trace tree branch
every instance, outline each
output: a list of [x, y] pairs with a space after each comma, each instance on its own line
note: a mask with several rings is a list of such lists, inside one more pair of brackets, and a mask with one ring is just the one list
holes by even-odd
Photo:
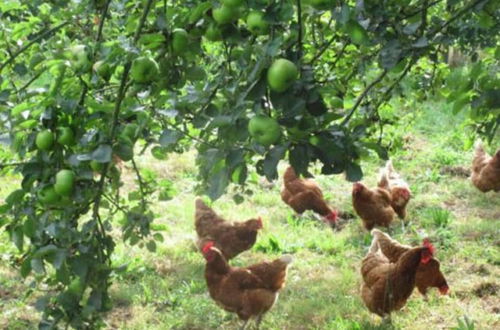
[[147, 210], [146, 209], [147, 204], [145, 199], [144, 182], [142, 179], [142, 177], [135, 161], [134, 157], [132, 157], [131, 163], [132, 161], [133, 168], [136, 174], [137, 180], [138, 178], [139, 187], [141, 194], [141, 206], [143, 211]]
[[[111, 144], [114, 141], [116, 133], [116, 129], [118, 125], [119, 114], [121, 109], [121, 104], [125, 96], [126, 91], [127, 87], [127, 82], [132, 62], [129, 60], [125, 65], [121, 80], [117, 98], [115, 105], [110, 135], [110, 140]], [[102, 171], [100, 180], [98, 184], [98, 189], [94, 201], [93, 215], [96, 219], [100, 219], [99, 214], [99, 210], [100, 204], [102, 197], [106, 175], [108, 171], [110, 166], [110, 162], [105, 164], [105, 165]], [[142, 16], [135, 32], [133, 40], [134, 44], [136, 43], [140, 36], [142, 30], [144, 26], [147, 16], [151, 8], [153, 0], [148, 0], [144, 9]]]
[[13, 163], [8, 163], [0, 164], [0, 170], [8, 167], [12, 167], [19, 166], [23, 165], [36, 164], [35, 162], [17, 162]]
[[42, 33], [37, 37], [33, 39], [27, 44], [21, 48], [15, 53], [8, 58], [4, 63], [0, 65], [0, 74], [4, 68], [8, 65], [15, 61], [15, 59], [34, 44], [39, 42], [40, 40], [49, 35], [55, 32], [65, 26], [69, 24], [68, 20], [54, 27], [53, 28]]
[[418, 14], [424, 10], [426, 10], [443, 1], [444, 0], [437, 0], [435, 1], [430, 3], [426, 6], [422, 8], [420, 8], [412, 12], [405, 15], [402, 19], [407, 19]]
[[301, 0], [297, 0], [298, 23], [299, 27], [298, 32], [298, 56], [300, 60], [302, 57], [302, 50], [303, 46], [302, 41], [303, 37], [302, 20], [302, 13]]
[[342, 122], [341, 125], [345, 125], [350, 119], [354, 114], [357, 109], [363, 100], [367, 95], [371, 89], [383, 79], [387, 73], [387, 70], [383, 70], [381, 74], [371, 83], [365, 89], [359, 97], [353, 107], [349, 113]]
[[26, 84], [19, 88], [19, 89], [17, 93], [20, 93], [27, 89], [30, 85], [40, 77], [47, 69], [41, 69], [43, 70], [39, 70]]
[[477, 5], [481, 4], [480, 3], [488, 1], [489, 0], [477, 0], [464, 7], [460, 10], [453, 16], [447, 21], [436, 31], [431, 34], [435, 35], [443, 30], [454, 21], [459, 18], [464, 14]]

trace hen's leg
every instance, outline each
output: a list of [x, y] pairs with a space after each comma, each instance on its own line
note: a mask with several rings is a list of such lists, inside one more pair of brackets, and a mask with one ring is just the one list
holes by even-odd
[[260, 327], [260, 323], [262, 322], [263, 316], [265, 314], [260, 314], [257, 318], [256, 325], [256, 329], [258, 330]]
[[245, 320], [241, 328], [239, 329], [241, 330], [245, 330], [248, 324], [249, 320], [248, 318], [247, 320]]

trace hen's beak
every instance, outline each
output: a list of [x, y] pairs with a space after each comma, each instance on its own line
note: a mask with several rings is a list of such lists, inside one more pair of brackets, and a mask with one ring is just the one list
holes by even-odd
[[439, 286], [439, 290], [442, 295], [446, 295], [449, 291], [449, 286], [446, 284], [444, 285], [440, 287]]

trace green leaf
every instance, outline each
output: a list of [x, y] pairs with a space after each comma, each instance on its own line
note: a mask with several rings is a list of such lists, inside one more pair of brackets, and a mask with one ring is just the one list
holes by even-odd
[[200, 2], [191, 12], [189, 16], [188, 23], [192, 24], [196, 22], [204, 15], [206, 11], [212, 7], [212, 5], [210, 1], [203, 1], [205, 2]]
[[159, 142], [162, 147], [167, 147], [172, 145], [178, 142], [178, 141], [182, 136], [180, 132], [173, 130], [169, 129], [165, 129], [162, 133], [159, 139]]
[[32, 269], [31, 262], [31, 258], [25, 258], [21, 265], [20, 272], [21, 276], [24, 278], [26, 278], [30, 273]]
[[5, 201], [7, 205], [12, 206], [21, 202], [24, 197], [26, 193], [23, 189], [17, 189], [8, 195]]
[[101, 163], [107, 163], [111, 161], [112, 153], [112, 149], [110, 145], [105, 144], [101, 144], [98, 148], [93, 151], [91, 156], [94, 161]]
[[277, 167], [280, 160], [283, 159], [287, 149], [287, 145], [278, 145], [269, 150], [264, 159], [263, 164], [263, 172], [266, 177], [270, 182], [278, 178]]
[[351, 182], [356, 182], [361, 180], [363, 176], [363, 173], [360, 166], [358, 164], [351, 162], [349, 162], [347, 166], [346, 173], [347, 180]]
[[463, 96], [456, 100], [453, 105], [452, 110], [453, 115], [457, 115], [470, 101], [470, 99], [468, 95], [463, 95]]
[[30, 217], [26, 219], [23, 225], [23, 231], [26, 236], [30, 238], [34, 238], [36, 230], [36, 225], [37, 225], [35, 221], [32, 217]]
[[159, 242], [164, 242], [164, 238], [162, 234], [158, 233], [155, 233], [153, 236], [154, 239]]
[[12, 241], [21, 253], [23, 251], [24, 239], [23, 228], [20, 226], [19, 226], [15, 228], [10, 232]]
[[290, 163], [296, 171], [300, 174], [306, 174], [307, 170], [310, 159], [310, 157], [307, 145], [294, 145], [289, 152], [289, 157]]
[[226, 167], [222, 167], [216, 172], [211, 174], [208, 179], [208, 194], [211, 199], [214, 200], [218, 199], [224, 192], [229, 182], [228, 175]]
[[147, 249], [151, 252], [156, 252], [156, 244], [154, 240], [151, 240], [146, 243], [146, 245]]
[[38, 258], [33, 258], [30, 263], [32, 269], [36, 274], [43, 275], [45, 274], [45, 268], [42, 259]]

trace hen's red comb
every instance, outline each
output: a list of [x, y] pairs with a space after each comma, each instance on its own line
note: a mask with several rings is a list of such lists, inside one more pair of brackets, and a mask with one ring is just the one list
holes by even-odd
[[212, 241], [208, 241], [207, 244], [206, 242], [202, 249], [202, 253], [205, 254], [216, 244]]
[[435, 252], [435, 248], [430, 242], [428, 238], [425, 238], [423, 241], [423, 246], [427, 248], [427, 250], [422, 251], [421, 259], [421, 263], [425, 264], [427, 263], [432, 259]]
[[261, 228], [263, 227], [263, 224], [262, 217], [259, 216], [257, 220], [258, 220], [259, 223]]
[[428, 238], [425, 238], [423, 241], [423, 246], [428, 248], [431, 254], [434, 255], [436, 250], [434, 246], [432, 244]]

